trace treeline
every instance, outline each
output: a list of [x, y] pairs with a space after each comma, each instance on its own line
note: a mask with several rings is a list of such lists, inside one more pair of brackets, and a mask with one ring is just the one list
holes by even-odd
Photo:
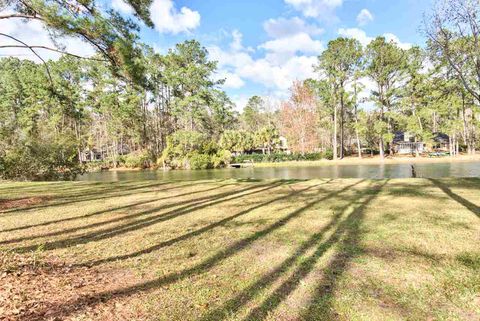
[[1, 58], [0, 63], [0, 173], [4, 179], [70, 179], [90, 168], [125, 166], [139, 168], [158, 166], [193, 169], [220, 167], [229, 163], [234, 155], [257, 151], [270, 154], [280, 148], [280, 137], [273, 114], [266, 112], [263, 100], [259, 97], [252, 97], [242, 116], [237, 113], [231, 100], [220, 88], [223, 80], [216, 80], [216, 62], [209, 61], [207, 51], [195, 40], [179, 44], [165, 55], [159, 55], [150, 48], [143, 47], [142, 61], [136, 61], [137, 68], [143, 65], [144, 74], [140, 83], [130, 81], [113, 73], [107, 64], [96, 59], [78, 59], [65, 54], [57, 61], [49, 61], [46, 66], [31, 61], [14, 58]]
[[[282, 103], [279, 109], [278, 127], [287, 139], [292, 150], [302, 152], [332, 149], [334, 159], [356, 154], [362, 158], [362, 152], [379, 153], [384, 158], [386, 153], [394, 155], [396, 134], [401, 133], [404, 138], [408, 137], [410, 142], [425, 145], [427, 150], [433, 150], [441, 144], [452, 157], [462, 152], [474, 154], [479, 147], [480, 117], [480, 5], [478, 1], [463, 0], [437, 1], [432, 12], [426, 16], [422, 30], [428, 41], [424, 48], [416, 47], [402, 49], [394, 42], [378, 37], [364, 47], [355, 39], [339, 38], [329, 42], [327, 48], [319, 57], [315, 69], [318, 77], [301, 82], [296, 82], [292, 87], [290, 99]], [[414, 153], [419, 154], [420, 150], [415, 148]]]
[[82, 163], [98, 159], [108, 160], [114, 167], [121, 161], [134, 166], [149, 166], [159, 158], [167, 145], [167, 137], [179, 130], [201, 133], [216, 141], [222, 132], [235, 126], [236, 117], [231, 100], [218, 88], [222, 81], [213, 81], [217, 63], [208, 60], [206, 51], [197, 41], [186, 41], [162, 57], [146, 47], [143, 55], [144, 75], [141, 85], [130, 82], [113, 74], [106, 64], [95, 60], [81, 60], [65, 55], [59, 61], [48, 61], [49, 76], [45, 72], [44, 66], [30, 61], [13, 58], [0, 59], [0, 164], [3, 177], [67, 179], [82, 171]]
[[473, 154], [478, 147], [480, 90], [480, 47], [479, 43], [480, 7], [476, 1], [442, 1], [443, 6], [435, 9], [423, 28], [428, 40], [424, 48], [416, 47], [406, 50], [380, 36], [364, 47], [355, 39], [339, 38], [330, 42], [315, 66], [318, 77], [292, 84], [290, 98], [278, 104], [257, 96], [251, 98], [241, 114], [236, 112], [234, 104], [221, 88], [222, 80], [216, 80], [217, 63], [209, 60], [207, 50], [194, 40], [181, 43], [164, 55], [157, 54], [146, 45], [136, 45], [134, 58], [124, 65], [126, 78], [104, 60], [101, 52], [91, 59], [79, 59], [67, 54], [57, 61], [49, 61], [44, 65], [14, 58], [0, 58], [0, 177], [6, 179], [72, 179], [89, 166], [106, 167], [127, 166], [132, 167], [209, 168], [225, 166], [233, 160], [273, 161], [346, 157], [365, 153], [394, 154], [395, 132], [408, 132], [413, 141], [434, 146], [436, 133], [448, 134], [449, 153], [453, 156], [461, 152]]
[[[307, 151], [332, 148], [334, 159], [352, 155], [362, 156], [362, 152], [377, 153], [383, 158], [387, 153], [392, 156], [395, 152], [395, 134], [409, 135], [412, 143], [418, 142], [426, 145], [426, 150], [433, 150], [440, 144], [436, 139], [440, 136], [448, 141], [442, 146], [449, 146], [446, 151], [453, 156], [461, 152], [473, 154], [478, 146], [478, 136], [480, 129], [480, 116], [479, 101], [463, 86], [461, 78], [454, 73], [446, 58], [435, 54], [433, 44], [429, 43], [426, 49], [415, 47], [405, 50], [379, 36], [364, 49], [356, 39], [339, 38], [330, 42], [315, 67], [319, 78], [295, 83], [292, 89], [291, 99], [283, 103], [280, 109], [282, 132], [286, 137], [294, 150]], [[475, 77], [476, 73], [472, 70], [469, 75]], [[365, 84], [369, 84], [370, 88], [365, 88]]]

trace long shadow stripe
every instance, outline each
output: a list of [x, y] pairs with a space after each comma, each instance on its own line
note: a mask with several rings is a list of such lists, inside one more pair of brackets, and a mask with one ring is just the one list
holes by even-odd
[[49, 311], [59, 311], [62, 315], [67, 316], [78, 310], [78, 306], [87, 307], [91, 307], [103, 302], [107, 301], [111, 298], [128, 296], [134, 293], [149, 291], [166, 285], [171, 284], [189, 277], [203, 273], [207, 271], [219, 263], [241, 251], [257, 240], [266, 236], [280, 228], [312, 207], [317, 203], [331, 198], [363, 182], [360, 181], [347, 186], [337, 191], [332, 192], [314, 201], [310, 202], [298, 209], [292, 212], [280, 220], [246, 238], [238, 241], [233, 244], [226, 249], [220, 251], [216, 254], [195, 266], [176, 273], [172, 273], [157, 279], [148, 281], [135, 285], [112, 291], [107, 291], [93, 295], [83, 296], [67, 304], [61, 304], [49, 307]]
[[115, 261], [128, 259], [150, 253], [160, 249], [202, 234], [215, 228], [223, 225], [228, 222], [233, 220], [239, 217], [247, 214], [255, 210], [266, 206], [273, 203], [296, 195], [304, 192], [314, 187], [312, 186], [301, 190], [295, 191], [285, 196], [279, 197], [263, 203], [254, 206], [238, 213], [225, 218], [221, 220], [192, 232], [183, 235], [160, 243], [150, 247], [133, 253], [112, 257], [91, 262], [84, 263], [79, 265], [94, 266], [105, 263]]
[[[95, 191], [94, 193], [90, 193], [79, 195], [75, 195], [64, 197], [57, 198], [57, 200], [67, 200], [62, 202], [56, 202], [45, 204], [19, 208], [2, 211], [1, 210], [0, 214], [11, 214], [9, 213], [28, 211], [35, 209], [45, 208], [50, 207], [48, 208], [83, 202], [124, 196], [131, 194], [125, 192], [130, 192], [136, 190], [143, 189], [160, 186], [164, 185], [171, 184], [171, 182], [165, 182], [161, 183], [156, 183], [145, 185], [137, 186], [126, 188], [121, 190], [121, 193], [112, 194], [106, 191], [106, 195], [104, 191]], [[181, 187], [179, 186], [173, 186], [175, 187], [164, 189], [158, 191], [164, 191]], [[148, 193], [153, 191], [149, 190], [141, 193]], [[91, 196], [93, 195], [98, 197], [84, 197], [87, 196]], [[191, 186], [201, 184], [199, 183], [195, 183]], [[103, 196], [97, 196], [101, 192]], [[76, 199], [69, 200], [74, 197]]]
[[375, 190], [373, 194], [369, 197], [368, 201], [360, 205], [350, 216], [350, 224], [347, 226], [344, 239], [342, 243], [346, 250], [340, 248], [328, 265], [323, 270], [324, 277], [322, 281], [317, 285], [308, 308], [303, 314], [304, 318], [307, 320], [314, 318], [328, 321], [338, 319], [338, 315], [335, 312], [332, 303], [335, 291], [338, 285], [339, 278], [346, 272], [356, 251], [359, 247], [360, 239], [360, 227], [365, 214], [365, 210], [370, 202], [378, 195], [389, 180], [386, 180], [380, 187]]
[[[271, 271], [267, 273], [258, 280], [233, 298], [229, 300], [220, 307], [210, 312], [201, 318], [202, 321], [213, 320], [220, 320], [226, 318], [228, 315], [236, 313], [243, 306], [255, 297], [256, 294], [264, 290], [282, 276], [292, 266], [297, 262], [299, 257], [305, 254], [309, 250], [315, 246], [327, 232], [337, 225], [349, 204], [338, 211], [327, 225], [323, 227], [320, 231], [314, 234], [297, 249], [294, 254], [289, 257]], [[358, 191], [355, 195], [359, 193]]]
[[451, 198], [469, 210], [474, 214], [480, 218], [480, 207], [455, 193], [446, 185], [440, 181], [435, 179], [429, 179], [429, 180]]
[[285, 281], [256, 308], [252, 310], [244, 320], [262, 320], [266, 318], [269, 312], [274, 310], [282, 302], [296, 289], [297, 289], [302, 280], [313, 270], [318, 259], [324, 255], [328, 249], [335, 245], [348, 230], [352, 224], [357, 225], [361, 215], [365, 209], [375, 198], [379, 194], [385, 183], [379, 187], [381, 188], [375, 188], [369, 197], [357, 202], [359, 205], [348, 216], [345, 220], [341, 222], [332, 235], [324, 242], [319, 244], [315, 252], [305, 260], [303, 260], [298, 268], [292, 272], [290, 277]]
[[[12, 251], [20, 253], [36, 250], [40, 245], [45, 250], [57, 249], [101, 240], [115, 236], [124, 233], [136, 230], [175, 218], [209, 206], [224, 202], [249, 195], [259, 192], [258, 186], [254, 185], [247, 188], [237, 191], [223, 193], [213, 197], [202, 198], [202, 201], [187, 205], [180, 208], [168, 212], [138, 220], [128, 223], [99, 231], [93, 231], [93, 232], [68, 239], [22, 247], [13, 248]], [[154, 208], [150, 210], [130, 215], [130, 218], [142, 216], [157, 212], [159, 208]], [[236, 195], [242, 193], [253, 189], [254, 191], [244, 194]], [[275, 187], [276, 186], [268, 186], [264, 189], [269, 189]], [[281, 182], [276, 184], [280, 186]]]
[[[219, 186], [210, 189], [180, 194], [158, 198], [151, 199], [111, 209], [104, 210], [84, 215], [55, 221], [36, 225], [36, 227], [41, 226], [50, 225], [56, 223], [77, 220], [112, 212], [136, 207], [140, 205], [145, 205], [167, 199], [172, 199], [184, 196], [207, 192], [223, 188], [231, 184]], [[130, 219], [137, 216], [136, 214], [132, 214], [121, 217], [77, 227], [62, 230], [39, 235], [24, 237], [2, 241], [0, 241], [0, 244], [9, 244], [29, 240], [33, 240], [39, 238], [55, 236], [75, 232], [80, 230], [92, 228], [117, 222]], [[176, 206], [177, 204], [169, 204], [156, 209], [160, 210]], [[194, 199], [184, 202], [186, 203], [194, 203], [203, 199]]]

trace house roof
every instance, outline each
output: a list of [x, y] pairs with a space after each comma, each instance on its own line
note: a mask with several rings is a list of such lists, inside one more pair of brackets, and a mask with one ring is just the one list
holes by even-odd
[[[433, 139], [436, 143], [440, 143], [445, 144], [449, 143], [449, 137], [446, 133], [436, 132], [431, 134], [433, 134]], [[407, 133], [409, 132], [397, 131], [395, 133], [394, 131], [394, 136], [393, 143], [396, 144], [403, 142], [405, 142], [405, 136], [409, 134]]]
[[404, 142], [405, 132], [401, 131], [396, 131], [395, 133], [394, 131], [394, 136], [393, 143]]
[[437, 133], [433, 133], [434, 137], [434, 141], [438, 143], [442, 143], [444, 144], [449, 143], [449, 137], [448, 135], [444, 133], [436, 132]]

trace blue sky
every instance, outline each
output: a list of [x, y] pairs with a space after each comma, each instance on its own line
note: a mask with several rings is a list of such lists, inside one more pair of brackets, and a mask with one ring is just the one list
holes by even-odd
[[[312, 65], [331, 39], [341, 36], [356, 38], [365, 45], [374, 37], [381, 35], [396, 42], [405, 49], [413, 45], [424, 45], [424, 39], [419, 31], [424, 13], [430, 9], [432, 0], [215, 0], [154, 0], [151, 10], [155, 28], [151, 29], [142, 26], [141, 39], [163, 54], [178, 42], [193, 38], [198, 40], [209, 50], [211, 59], [219, 61], [219, 70], [217, 77], [227, 79], [223, 88], [236, 103], [238, 109], [242, 109], [248, 98], [253, 95], [269, 96], [273, 100], [286, 97], [290, 86], [293, 81], [315, 76]], [[20, 27], [21, 21], [0, 21], [0, 29], [30, 43], [44, 45], [49, 43], [48, 35], [41, 32], [42, 28], [36, 21]], [[94, 53], [92, 49], [77, 40], [69, 40], [66, 45], [68, 50], [80, 54]], [[131, 14], [131, 9], [121, 0], [103, 0], [107, 6], [111, 6], [127, 16]], [[29, 56], [28, 52], [4, 51], [0, 54], [6, 55]]]
[[[249, 96], [257, 94], [277, 98], [288, 96], [288, 88], [293, 80], [314, 76], [311, 66], [330, 40], [340, 36], [355, 37], [365, 45], [375, 36], [384, 35], [406, 48], [414, 44], [423, 45], [424, 39], [419, 31], [423, 15], [431, 6], [431, 0], [253, 0], [231, 1], [205, 0], [156, 0], [172, 5], [170, 13], [178, 18], [186, 11], [185, 16], [198, 18], [198, 23], [185, 22], [186, 28], [181, 31], [162, 27], [155, 30], [142, 29], [142, 39], [163, 53], [177, 42], [193, 38], [198, 39], [211, 53], [211, 58], [219, 61], [219, 77], [227, 77], [227, 82], [224, 88], [241, 109]], [[161, 17], [154, 14], [154, 20], [157, 24], [162, 24]]]

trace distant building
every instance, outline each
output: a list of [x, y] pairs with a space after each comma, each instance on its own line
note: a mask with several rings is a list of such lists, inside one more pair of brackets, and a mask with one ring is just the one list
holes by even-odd
[[115, 152], [116, 155], [120, 156], [129, 154], [131, 151], [127, 145], [122, 145], [118, 144], [115, 146], [112, 145], [108, 146], [103, 146], [99, 148], [94, 147], [91, 149], [85, 149], [81, 154], [81, 161], [86, 162], [102, 161], [107, 159], [110, 154], [109, 153]]
[[393, 141], [395, 152], [399, 154], [406, 154], [423, 153], [425, 150], [425, 144], [422, 142], [415, 142], [415, 137], [409, 133], [405, 132], [398, 131], [394, 133], [394, 139]]
[[289, 150], [287, 138], [283, 136], [280, 136], [279, 139], [279, 143], [276, 148], [283, 152], [290, 153], [290, 150]]
[[[394, 139], [393, 141], [395, 152], [399, 154], [409, 154], [424, 153], [430, 151], [425, 142], [415, 142], [415, 136], [407, 132], [398, 131], [394, 133]], [[439, 151], [437, 150], [448, 151], [449, 149], [449, 136], [443, 133], [438, 133], [433, 133], [433, 144], [431, 148], [432, 151]]]
[[437, 151], [450, 151], [450, 137], [446, 134], [437, 132], [437, 133], [432, 134], [434, 135], [433, 141], [434, 139], [434, 144], [433, 149]]

